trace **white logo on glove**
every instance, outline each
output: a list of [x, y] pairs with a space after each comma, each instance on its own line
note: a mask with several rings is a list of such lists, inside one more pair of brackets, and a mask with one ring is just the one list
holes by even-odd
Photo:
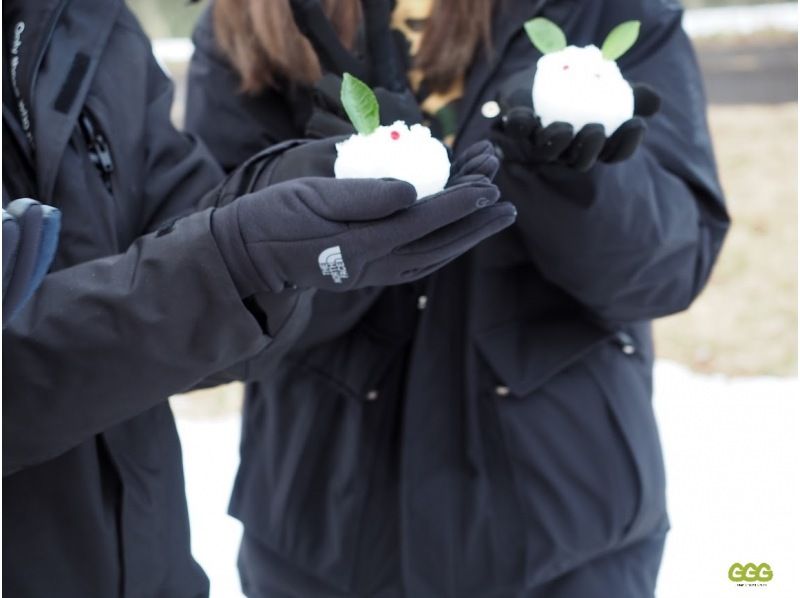
[[333, 246], [322, 251], [318, 258], [319, 265], [323, 276], [331, 276], [335, 284], [341, 284], [343, 280], [349, 277], [347, 269], [339, 246]]

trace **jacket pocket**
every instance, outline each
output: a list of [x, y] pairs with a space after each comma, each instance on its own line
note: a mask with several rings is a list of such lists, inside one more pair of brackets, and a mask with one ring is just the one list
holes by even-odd
[[[576, 320], [572, 322], [536, 323], [515, 323], [475, 339], [488, 368], [481, 375], [482, 394], [492, 405], [494, 419], [516, 495], [520, 521], [525, 525], [526, 573], [528, 584], [541, 584], [627, 542], [635, 530], [641, 527], [645, 462], [639, 459], [628, 427], [648, 418], [642, 416], [649, 410], [649, 393], [638, 377], [637, 367], [625, 361], [635, 359], [617, 344], [618, 335]], [[648, 407], [628, 410], [640, 413], [636, 418], [620, 418], [618, 405], [631, 401]], [[635, 433], [637, 440], [651, 444], [658, 441], [652, 426], [644, 434]]]
[[243, 521], [246, 533], [257, 538], [298, 569], [343, 590], [351, 590], [357, 559], [359, 539], [374, 467], [380, 466], [387, 436], [384, 427], [390, 423], [399, 385], [397, 381], [403, 370], [402, 345], [379, 335], [362, 325], [343, 337], [286, 359], [285, 364], [269, 381], [252, 386], [246, 406], [241, 465], [232, 503], [232, 513]]

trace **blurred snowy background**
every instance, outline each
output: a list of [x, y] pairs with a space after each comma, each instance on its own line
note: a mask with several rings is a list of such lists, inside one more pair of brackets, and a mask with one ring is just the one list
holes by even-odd
[[[694, 38], [709, 97], [709, 117], [721, 174], [734, 224], [709, 287], [689, 311], [657, 322], [656, 406], [667, 463], [672, 528], [659, 583], [659, 598], [718, 598], [758, 592], [770, 598], [795, 598], [800, 595], [798, 519], [800, 455], [800, 386], [797, 379], [797, 4], [726, 0], [688, 0], [684, 26]], [[235, 562], [241, 525], [226, 515], [227, 500], [238, 461], [240, 387], [232, 386], [173, 398], [183, 444], [195, 554], [212, 579], [212, 598], [238, 598], [240, 594]], [[187, 37], [203, 6], [176, 0], [128, 0], [153, 38], [156, 53], [176, 80], [175, 121], [181, 123], [187, 61], [192, 49]], [[764, 588], [739, 587], [727, 580], [727, 568], [735, 561], [770, 562], [775, 578]]]

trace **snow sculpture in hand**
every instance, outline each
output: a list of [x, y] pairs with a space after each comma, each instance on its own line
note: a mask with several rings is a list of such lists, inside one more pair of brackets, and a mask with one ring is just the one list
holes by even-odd
[[409, 127], [402, 120], [388, 126], [380, 126], [378, 102], [372, 90], [365, 84], [349, 74], [344, 74], [341, 96], [342, 104], [357, 132], [348, 139], [337, 144], [337, 158], [334, 165], [335, 178], [392, 178], [406, 181], [415, 187], [418, 199], [440, 192], [445, 188], [450, 172], [450, 162], [446, 147], [431, 135], [430, 129], [417, 123]]
[[634, 44], [638, 36], [640, 25], [639, 21], [628, 21], [614, 28], [604, 42], [601, 49], [593, 45], [583, 47], [567, 46], [565, 35], [557, 25], [544, 18], [536, 18], [525, 23], [525, 29], [533, 44], [544, 54], [538, 61], [532, 89], [532, 97], [534, 110], [544, 128], [554, 122], [570, 123], [577, 134], [586, 124], [598, 123], [603, 125], [606, 136], [610, 136], [621, 124], [632, 118], [634, 111], [634, 95], [630, 85], [623, 77], [615, 61]]

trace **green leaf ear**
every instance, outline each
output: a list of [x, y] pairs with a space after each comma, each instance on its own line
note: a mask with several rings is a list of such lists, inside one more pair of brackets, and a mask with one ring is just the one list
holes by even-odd
[[349, 73], [344, 73], [340, 98], [345, 111], [348, 117], [358, 133], [368, 135], [375, 131], [380, 125], [379, 106], [376, 96], [370, 87]]
[[541, 53], [546, 54], [556, 52], [562, 50], [567, 47], [566, 37], [562, 30], [554, 23], [546, 18], [539, 17], [528, 21], [524, 24], [524, 28], [528, 36], [534, 45]]
[[616, 60], [628, 51], [635, 43], [639, 35], [640, 27], [640, 21], [633, 20], [622, 23], [614, 28], [608, 35], [604, 41], [601, 48], [603, 57], [612, 61]]

